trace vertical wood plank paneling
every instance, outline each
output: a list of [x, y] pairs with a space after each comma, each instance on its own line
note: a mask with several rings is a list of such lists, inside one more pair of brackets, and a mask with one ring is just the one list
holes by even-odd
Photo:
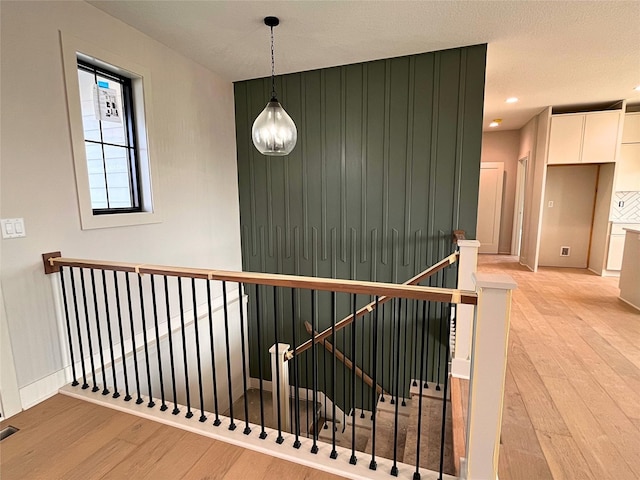
[[391, 60], [385, 60], [384, 97], [384, 125], [383, 160], [382, 203], [382, 262], [387, 264], [388, 252], [388, 238], [389, 216], [389, 177], [390, 147], [390, 121], [391, 73]]
[[368, 68], [366, 63], [361, 65], [362, 71], [361, 88], [362, 92], [361, 131], [361, 153], [360, 158], [361, 180], [360, 226], [362, 242], [361, 249], [361, 262], [367, 262], [366, 234], [367, 230], [367, 151], [368, 129]]
[[347, 193], [346, 138], [346, 67], [341, 67], [340, 70], [340, 207], [341, 255], [341, 261], [346, 263], [347, 259], [346, 237], [347, 227]]
[[320, 101], [321, 123], [320, 127], [321, 149], [321, 186], [322, 190], [321, 207], [321, 226], [322, 254], [322, 259], [326, 261], [327, 255], [326, 245], [327, 243], [327, 177], [327, 143], [326, 132], [327, 128], [326, 95], [326, 71], [321, 69], [320, 76]]
[[409, 265], [411, 233], [411, 201], [412, 193], [413, 149], [414, 111], [415, 79], [415, 57], [409, 57], [409, 77], [408, 86], [407, 109], [406, 146], [405, 175], [404, 195], [405, 199], [404, 210], [404, 232], [403, 265]]
[[[401, 282], [436, 261], [439, 254], [449, 254], [448, 238], [452, 229], [463, 228], [471, 239], [475, 237], [486, 47], [482, 45], [287, 75], [276, 79], [281, 101], [298, 126], [298, 145], [288, 158], [266, 157], [256, 152], [250, 137], [251, 125], [271, 95], [269, 79], [250, 80], [234, 84], [243, 263], [244, 269], [298, 274]], [[310, 316], [310, 295], [298, 291], [297, 311], [301, 320]], [[326, 323], [327, 300], [320, 294], [317, 310], [319, 320]], [[435, 330], [429, 333], [429, 346], [435, 354], [439, 333]], [[349, 308], [347, 299], [338, 299], [338, 315], [348, 314]], [[290, 319], [283, 318], [283, 337], [290, 334]], [[255, 359], [251, 359], [251, 375], [256, 375]]]

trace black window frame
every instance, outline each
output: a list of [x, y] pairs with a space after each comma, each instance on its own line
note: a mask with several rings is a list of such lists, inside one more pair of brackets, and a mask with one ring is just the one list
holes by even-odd
[[105, 163], [104, 146], [112, 146], [121, 148], [126, 147], [128, 162], [130, 193], [132, 207], [112, 207], [92, 209], [94, 215], [102, 215], [143, 212], [140, 188], [141, 184], [139, 162], [139, 152], [137, 142], [133, 94], [132, 79], [78, 58], [77, 63], [77, 69], [85, 71], [94, 75], [95, 84], [99, 83], [96, 77], [99, 75], [120, 84], [123, 96], [122, 114], [125, 133], [125, 144], [121, 145], [104, 142], [102, 127], [102, 121], [98, 119], [100, 126], [100, 141], [84, 139], [84, 123], [83, 127], [83, 139], [85, 143], [91, 143], [101, 146], [105, 179], [105, 186], [107, 193], [107, 205], [109, 201], [107, 173]]

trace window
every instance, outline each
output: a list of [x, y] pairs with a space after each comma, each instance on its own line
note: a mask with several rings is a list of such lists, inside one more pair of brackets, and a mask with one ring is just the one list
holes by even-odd
[[61, 42], [67, 104], [81, 229], [105, 228], [147, 224], [160, 222], [157, 170], [154, 161], [152, 82], [150, 69], [146, 65], [147, 58], [128, 50], [112, 51], [101, 45], [61, 32]]
[[95, 215], [134, 212], [140, 211], [138, 164], [138, 154], [135, 134], [131, 79], [78, 59], [78, 76], [87, 167], [92, 211]]

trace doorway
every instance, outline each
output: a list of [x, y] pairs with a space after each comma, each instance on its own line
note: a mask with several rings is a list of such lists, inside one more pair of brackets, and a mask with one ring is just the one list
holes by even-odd
[[511, 255], [521, 257], [522, 240], [523, 236], [524, 212], [526, 185], [528, 160], [528, 155], [518, 160], [516, 184], [516, 197], [515, 202], [512, 241]]
[[481, 164], [478, 206], [477, 231], [477, 239], [481, 244], [478, 251], [480, 253], [498, 254], [499, 245], [503, 182], [504, 172], [504, 164], [501, 162], [485, 162]]

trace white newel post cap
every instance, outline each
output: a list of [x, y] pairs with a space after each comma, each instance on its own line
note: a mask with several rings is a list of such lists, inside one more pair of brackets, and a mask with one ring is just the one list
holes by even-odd
[[512, 290], [517, 288], [517, 284], [510, 275], [504, 274], [493, 274], [474, 272], [472, 275], [477, 289], [481, 288], [484, 289]]
[[478, 240], [465, 239], [463, 240], [459, 240], [457, 241], [457, 245], [462, 248], [463, 247], [473, 247], [478, 248], [482, 245], [481, 244]]
[[269, 350], [269, 354], [283, 355], [288, 352], [290, 348], [290, 344], [281, 343], [277, 343], [279, 344], [274, 344]]

